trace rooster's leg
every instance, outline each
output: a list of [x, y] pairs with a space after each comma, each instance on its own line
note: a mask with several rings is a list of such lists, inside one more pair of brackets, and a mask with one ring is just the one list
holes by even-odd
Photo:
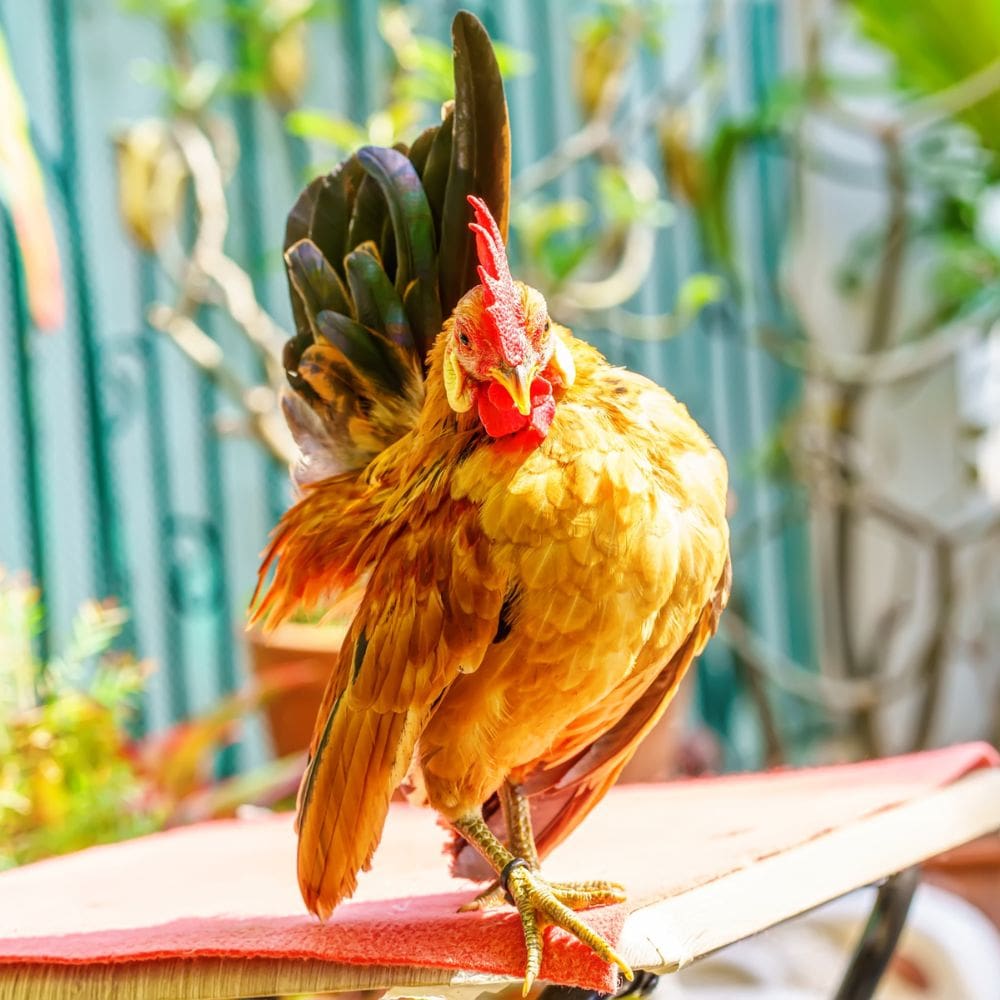
[[541, 863], [536, 849], [532, 827], [530, 806], [526, 797], [521, 794], [520, 790], [506, 780], [498, 793], [508, 833], [508, 845], [514, 856], [522, 858], [532, 870], [538, 871]]
[[[530, 807], [526, 799], [514, 785], [506, 780], [498, 791], [498, 795], [507, 831], [507, 846], [514, 856], [523, 859], [532, 870], [539, 871], [540, 865], [531, 825]], [[460, 908], [461, 912], [496, 908], [508, 904], [507, 894], [498, 879], [472, 900]]]
[[[528, 860], [511, 852], [494, 835], [478, 811], [454, 821], [454, 826], [483, 856], [499, 876], [499, 882], [519, 912], [524, 930], [527, 953], [524, 989], [525, 996], [539, 971], [542, 955], [541, 922], [552, 923], [565, 929], [590, 947], [604, 960], [618, 965], [628, 980], [634, 978], [631, 969], [604, 939], [579, 919], [572, 910], [623, 902], [625, 897], [623, 888], [617, 884], [601, 882], [573, 883], [548, 883], [532, 867]], [[526, 824], [521, 828], [531, 838], [530, 819], [525, 816]], [[532, 837], [530, 854], [537, 860]]]

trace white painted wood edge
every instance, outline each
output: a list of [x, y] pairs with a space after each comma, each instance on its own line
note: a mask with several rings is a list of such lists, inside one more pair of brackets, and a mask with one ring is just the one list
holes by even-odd
[[[670, 972], [724, 946], [1000, 828], [1000, 768], [974, 771], [952, 784], [857, 821], [686, 892], [632, 912], [626, 920], [619, 951], [633, 967]], [[673, 858], [670, 863], [683, 864], [683, 858]]]

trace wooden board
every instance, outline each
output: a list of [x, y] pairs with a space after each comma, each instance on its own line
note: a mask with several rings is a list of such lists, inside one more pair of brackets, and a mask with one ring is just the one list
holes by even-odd
[[[648, 884], [628, 883], [634, 902], [621, 934], [620, 949], [634, 967], [670, 972], [708, 953], [857, 888], [1000, 828], [1000, 769], [982, 768], [887, 808], [879, 809], [764, 856], [745, 856], [714, 878], [699, 877], [695, 884], [657, 891], [658, 872], [648, 867]], [[507, 982], [509, 976], [473, 974], [452, 969], [376, 964], [359, 965], [299, 958], [214, 957], [159, 958], [74, 965], [24, 962], [0, 964], [0, 1000], [44, 1000], [71, 997], [85, 1000], [113, 995], [138, 1000], [192, 1000], [392, 987]], [[613, 794], [591, 829], [595, 842], [607, 846], [610, 820], [617, 815], [628, 828], [643, 794], [630, 790]], [[685, 863], [666, 840], [656, 867], [669, 875]], [[560, 874], [578, 853], [565, 849], [552, 866]], [[719, 820], [721, 835], [734, 843], [743, 831]], [[10, 874], [0, 878], [0, 916], [12, 897], [2, 892]], [[740, 800], [733, 784], [720, 799], [720, 807]], [[697, 782], [686, 788], [692, 801], [699, 798]], [[821, 784], [827, 797], [836, 797], [830, 786]], [[744, 780], [744, 796], [755, 786]], [[56, 913], [59, 899], [48, 900]]]

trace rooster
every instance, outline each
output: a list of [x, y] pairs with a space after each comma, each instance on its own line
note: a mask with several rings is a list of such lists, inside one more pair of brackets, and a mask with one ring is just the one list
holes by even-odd
[[542, 878], [539, 861], [569, 834], [603, 796], [666, 707], [693, 659], [713, 633], [729, 592], [726, 462], [680, 403], [653, 382], [615, 366], [550, 318], [543, 295], [511, 277], [506, 254], [510, 149], [506, 102], [490, 39], [474, 16], [460, 12], [454, 23], [456, 96], [439, 125], [426, 131], [408, 148], [365, 148], [305, 190], [288, 218], [285, 253], [297, 330], [284, 355], [290, 387], [283, 406], [303, 456], [293, 473], [302, 498], [283, 517], [264, 556], [252, 618], [274, 625], [302, 607], [328, 606], [352, 587], [362, 594], [318, 714], [298, 804], [298, 877], [305, 904], [322, 918], [352, 893], [379, 842], [392, 793], [407, 779], [453, 828], [455, 872], [493, 882], [469, 906], [516, 905], [526, 938], [525, 993], [541, 968], [543, 924], [563, 926], [632, 978], [626, 962], [575, 911], [624, 900], [622, 887], [604, 882], [554, 883]]

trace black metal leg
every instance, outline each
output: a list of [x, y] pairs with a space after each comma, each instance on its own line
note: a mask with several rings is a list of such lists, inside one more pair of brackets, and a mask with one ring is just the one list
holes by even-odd
[[[660, 977], [648, 970], [635, 970], [635, 980], [626, 984], [616, 993], [610, 996], [610, 1000], [621, 1000], [626, 997], [638, 999], [647, 996], [655, 989]], [[544, 988], [537, 1000], [608, 1000], [609, 995], [591, 990], [565, 986], [551, 985]]]
[[879, 888], [872, 911], [841, 984], [835, 996], [835, 1000], [870, 1000], [881, 979], [893, 953], [906, 920], [912, 898], [920, 879], [919, 868], [913, 867], [889, 877]]
[[[870, 1000], [879, 984], [893, 953], [905, 923], [912, 898], [920, 879], [919, 868], [914, 867], [898, 873], [885, 880], [878, 890], [871, 914], [840, 985], [834, 1000]], [[540, 995], [539, 1000], [599, 1000], [603, 995], [594, 991], [562, 986], [547, 986]], [[636, 970], [636, 980], [617, 993], [615, 999], [632, 995], [648, 995], [655, 987], [658, 977], [643, 970]]]

